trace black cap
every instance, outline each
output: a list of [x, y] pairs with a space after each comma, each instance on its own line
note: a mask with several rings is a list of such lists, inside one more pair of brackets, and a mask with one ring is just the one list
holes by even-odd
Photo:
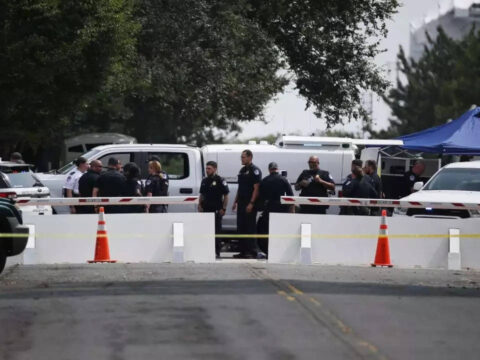
[[270, 170], [277, 169], [278, 171], [278, 164], [275, 162], [271, 162], [270, 164], [269, 162], [268, 169]]
[[362, 160], [358, 159], [356, 159], [352, 161], [352, 165], [353, 165], [357, 166], [362, 167], [363, 163]]
[[108, 160], [108, 166], [117, 166], [119, 164], [119, 160], [117, 158], [111, 157]]

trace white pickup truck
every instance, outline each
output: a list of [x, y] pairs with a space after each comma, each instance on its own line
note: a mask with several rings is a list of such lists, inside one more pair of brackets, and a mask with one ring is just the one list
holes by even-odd
[[[235, 214], [231, 212], [231, 206], [237, 190], [237, 175], [241, 166], [240, 157], [242, 150], [249, 149], [253, 152], [253, 163], [262, 169], [263, 176], [268, 175], [268, 163], [274, 161], [278, 163], [280, 170], [285, 172], [290, 183], [294, 184], [302, 170], [308, 168], [307, 162], [310, 155], [318, 155], [321, 169], [328, 170], [334, 179], [338, 190], [346, 177], [350, 172], [351, 162], [355, 157], [355, 147], [354, 140], [347, 138], [283, 136], [274, 145], [263, 143], [208, 145], [200, 148], [183, 145], [155, 144], [123, 144], [99, 146], [82, 155], [89, 161], [99, 159], [105, 165], [110, 157], [116, 157], [124, 164], [134, 161], [141, 169], [142, 179], [147, 176], [148, 161], [153, 156], [157, 156], [160, 160], [163, 168], [169, 175], [170, 182], [169, 195], [176, 196], [198, 195], [201, 181], [204, 176], [204, 169], [206, 162], [212, 160], [218, 162], [218, 173], [227, 180], [230, 190], [230, 203], [223, 224], [225, 229], [235, 229]], [[74, 164], [68, 164], [57, 171], [57, 174], [37, 174], [45, 186], [49, 187], [52, 197], [61, 197], [63, 184], [68, 173], [74, 169]], [[169, 212], [185, 212], [196, 211], [195, 206], [170, 205]], [[67, 212], [66, 208], [55, 208], [57, 213]], [[332, 208], [331, 211], [337, 213], [338, 209]]]

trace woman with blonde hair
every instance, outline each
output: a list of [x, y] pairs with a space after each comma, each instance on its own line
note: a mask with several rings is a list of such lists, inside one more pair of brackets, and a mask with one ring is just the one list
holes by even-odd
[[[155, 160], [151, 160], [148, 167], [149, 176], [145, 184], [146, 196], [168, 196], [168, 177], [166, 173], [162, 171], [162, 168], [160, 162]], [[147, 205], [146, 208], [147, 212], [154, 213], [163, 213], [167, 212], [167, 205]]]

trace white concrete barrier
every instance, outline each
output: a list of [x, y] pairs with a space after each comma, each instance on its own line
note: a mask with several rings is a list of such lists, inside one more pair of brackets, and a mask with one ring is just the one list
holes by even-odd
[[[121, 262], [144, 262], [157, 263], [179, 261], [202, 263], [215, 262], [214, 217], [212, 213], [185, 213], [143, 214], [106, 214], [106, 224], [111, 258]], [[35, 234], [34, 247], [27, 247], [23, 254], [23, 264], [83, 263], [93, 259], [96, 239], [98, 215], [65, 215], [45, 216], [29, 215], [24, 213], [24, 224], [35, 226]]]
[[[311, 263], [334, 265], [369, 265], [374, 259], [380, 222], [380, 217], [296, 214], [270, 214], [269, 263], [299, 263], [303, 237], [301, 228], [306, 224], [311, 224]], [[480, 269], [480, 237], [462, 237], [462, 234], [480, 234], [480, 219], [434, 219], [403, 217], [389, 217], [387, 221], [388, 227], [391, 259], [394, 266], [410, 268], [416, 267], [429, 268], [448, 268], [448, 255], [450, 251], [450, 229], [459, 229], [460, 235], [459, 246], [463, 268]], [[403, 234], [408, 236], [396, 237]]]

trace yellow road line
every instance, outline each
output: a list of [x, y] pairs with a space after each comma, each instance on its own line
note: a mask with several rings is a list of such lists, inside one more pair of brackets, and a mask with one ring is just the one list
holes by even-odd
[[297, 295], [303, 295], [304, 293], [300, 290], [295, 287], [289, 283], [287, 282], [285, 282], [287, 286], [292, 292], [293, 293]]
[[289, 301], [293, 301], [292, 302], [296, 300], [295, 297], [288, 295], [285, 291], [281, 290], [280, 290], [276, 292], [278, 293], [276, 294], [278, 294], [284, 297]]

